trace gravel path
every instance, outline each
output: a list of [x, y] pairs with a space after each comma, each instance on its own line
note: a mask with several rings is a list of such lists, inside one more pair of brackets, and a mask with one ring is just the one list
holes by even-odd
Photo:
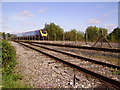
[[[18, 64], [14, 67], [15, 72], [19, 73], [23, 75], [23, 82], [24, 82], [29, 85], [33, 87], [34, 88], [89, 88], [102, 87], [100, 86], [104, 87], [99, 81], [95, 79], [80, 72], [79, 71], [68, 66], [56, 61], [55, 60], [48, 57], [40, 53], [36, 52], [32, 50], [22, 46], [17, 43], [13, 42], [11, 42], [16, 51], [17, 56], [17, 60]], [[73, 85], [73, 81], [74, 73], [76, 76], [76, 81], [75, 85]]]

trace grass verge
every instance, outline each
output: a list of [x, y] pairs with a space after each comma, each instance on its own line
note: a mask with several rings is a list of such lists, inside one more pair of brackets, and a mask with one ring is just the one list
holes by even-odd
[[24, 85], [26, 84], [22, 82], [22, 75], [18, 74], [13, 71], [13, 69], [17, 63], [16, 60], [16, 53], [14, 49], [10, 44], [10, 43], [7, 42], [9, 41], [1, 40], [0, 42], [0, 46], [2, 49], [2, 54], [0, 54], [2, 59], [0, 59], [1, 64], [2, 68], [1, 67], [2, 75], [2, 85], [0, 87], [4, 89], [5, 88], [31, 88], [27, 85]]

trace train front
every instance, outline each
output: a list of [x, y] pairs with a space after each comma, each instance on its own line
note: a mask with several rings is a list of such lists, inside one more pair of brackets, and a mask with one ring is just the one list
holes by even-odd
[[40, 31], [41, 39], [43, 40], [47, 40], [48, 38], [48, 34], [46, 30], [41, 29]]

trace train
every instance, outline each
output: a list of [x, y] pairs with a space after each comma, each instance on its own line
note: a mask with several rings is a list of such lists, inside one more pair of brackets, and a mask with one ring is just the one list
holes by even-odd
[[48, 34], [46, 30], [42, 29], [38, 30], [26, 32], [20, 33], [21, 34], [16, 34], [16, 39], [21, 40], [47, 40], [48, 38]]

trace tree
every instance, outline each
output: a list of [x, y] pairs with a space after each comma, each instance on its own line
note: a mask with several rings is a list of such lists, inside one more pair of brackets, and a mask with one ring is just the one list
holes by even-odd
[[104, 36], [106, 37], [107, 35], [107, 29], [103, 28], [99, 28], [95, 26], [90, 26], [88, 27], [87, 27], [86, 31], [87, 33], [88, 41], [95, 41], [99, 38], [101, 34], [100, 30], [102, 30]]
[[63, 30], [64, 29], [60, 28], [60, 26], [53, 24], [55, 23], [51, 23], [49, 24], [45, 24], [45, 26], [44, 30], [46, 30], [47, 31], [49, 36], [49, 40], [56, 40], [54, 39], [58, 40], [62, 40], [63, 34]]
[[3, 39], [6, 39], [6, 36], [4, 31], [2, 34]]
[[69, 31], [65, 32], [65, 40], [73, 41], [78, 40], [82, 40], [83, 39], [83, 35], [82, 32], [79, 31], [79, 33], [76, 29], [72, 29]]
[[0, 32], [0, 39], [2, 39], [2, 32]]
[[96, 41], [98, 39], [99, 31], [98, 30], [100, 29], [95, 26], [93, 27], [94, 26], [90, 26], [88, 27], [87, 27], [86, 31], [87, 33], [88, 41]]
[[[103, 28], [99, 28], [99, 30], [102, 30], [104, 36], [106, 37], [107, 35], [107, 29]], [[100, 31], [99, 34], [100, 36]]]
[[120, 42], [120, 28], [118, 27], [114, 29], [107, 37], [109, 41], [116, 42]]

